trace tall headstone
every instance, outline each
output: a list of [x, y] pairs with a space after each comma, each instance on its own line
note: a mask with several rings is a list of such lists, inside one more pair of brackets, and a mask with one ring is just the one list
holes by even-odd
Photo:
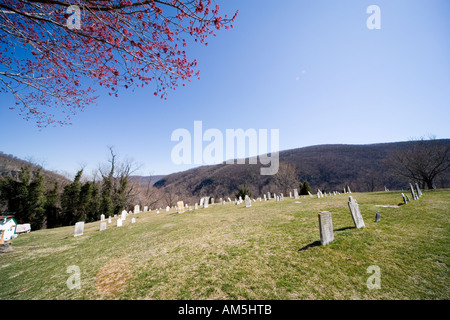
[[125, 220], [127, 215], [127, 214], [126, 210], [123, 210], [121, 214], [121, 220]]
[[265, 193], [264, 196], [264, 201], [267, 201], [267, 197]]
[[417, 194], [418, 197], [420, 198], [422, 195], [422, 193], [419, 187], [418, 183], [415, 183]]
[[148, 206], [144, 206], [143, 209], [144, 212], [148, 212]]
[[108, 222], [110, 224], [112, 222], [111, 217], [109, 215]]
[[84, 222], [77, 222], [75, 225], [74, 237], [80, 236], [83, 235], [84, 231]]
[[359, 206], [356, 200], [351, 196], [349, 196], [349, 200], [348, 205], [356, 228], [360, 228], [365, 227], [365, 225], [360, 211]]
[[100, 221], [105, 221], [105, 215], [103, 214], [101, 214], [100, 219], [101, 217]]
[[413, 200], [417, 200], [417, 197], [414, 191], [414, 189], [411, 183], [410, 184], [410, 188]]
[[106, 221], [104, 221], [100, 223], [99, 231], [102, 231], [106, 229], [107, 225]]
[[185, 209], [183, 201], [178, 201], [177, 204], [177, 212], [180, 213], [184, 213], [185, 211]]
[[249, 196], [247, 194], [245, 197], [245, 203], [246, 207], [251, 207], [251, 200]]
[[204, 197], [202, 197], [200, 201], [200, 206], [203, 206], [204, 204]]
[[208, 208], [209, 202], [209, 197], [205, 197], [204, 200], [205, 198], [204, 203], [204, 208]]
[[134, 212], [133, 213], [135, 214], [140, 213], [140, 206], [139, 205], [135, 205], [134, 208]]
[[308, 193], [311, 199], [313, 196], [309, 190]]
[[322, 245], [326, 245], [334, 240], [334, 236], [332, 220], [332, 216], [330, 212], [324, 211], [326, 212], [320, 212], [318, 215], [320, 234], [320, 240]]
[[211, 198], [211, 204], [214, 204], [215, 199], [213, 198]]
[[195, 203], [194, 208], [196, 210], [198, 210], [198, 205], [199, 204]]
[[270, 200], [271, 199], [271, 195], [269, 191], [267, 194], [267, 199]]
[[292, 198], [292, 192], [290, 190], [289, 195], [289, 197]]

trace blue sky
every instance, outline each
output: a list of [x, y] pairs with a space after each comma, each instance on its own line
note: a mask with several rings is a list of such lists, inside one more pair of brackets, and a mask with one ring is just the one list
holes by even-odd
[[[410, 1], [351, 0], [344, 1], [318, 0], [298, 1], [218, 0], [222, 12], [231, 15], [239, 8], [239, 14], [233, 29], [219, 31], [217, 37], [208, 38], [209, 46], [189, 46], [188, 56], [198, 59], [201, 78], [170, 92], [167, 101], [153, 96], [153, 87], [120, 92], [119, 98], [101, 95], [96, 104], [74, 117], [72, 126], [38, 129], [34, 122], [26, 122], [14, 111], [8, 109], [13, 100], [8, 94], [0, 93], [0, 151], [22, 158], [31, 158], [44, 164], [46, 168], [71, 175], [83, 165], [88, 174], [107, 161], [109, 155], [108, 146], [113, 146], [121, 159], [131, 159], [141, 165], [136, 174], [167, 174], [188, 169], [196, 165], [175, 165], [171, 159], [171, 150], [177, 143], [170, 140], [173, 130], [184, 128], [193, 132], [194, 121], [202, 121], [203, 129], [215, 128], [225, 133], [225, 129], [279, 129], [281, 150], [320, 144], [364, 144], [401, 141], [433, 133], [438, 138], [450, 138], [450, 0]], [[381, 30], [369, 30], [366, 25], [367, 7], [374, 4], [381, 8]]]

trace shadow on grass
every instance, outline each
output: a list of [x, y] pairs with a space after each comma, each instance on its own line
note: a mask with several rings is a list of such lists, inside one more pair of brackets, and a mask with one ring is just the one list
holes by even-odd
[[354, 229], [357, 227], [354, 226], [350, 227], [344, 227], [339, 229], [333, 230], [337, 232], [338, 231], [342, 231], [350, 229]]
[[321, 245], [321, 242], [319, 241], [315, 241], [305, 246], [298, 250], [299, 252], [302, 251], [306, 250], [312, 247], [319, 246]]

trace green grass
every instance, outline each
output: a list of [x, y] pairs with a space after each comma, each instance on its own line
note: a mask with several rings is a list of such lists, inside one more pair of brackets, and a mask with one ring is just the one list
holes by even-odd
[[[378, 207], [374, 205], [398, 205], [402, 201], [401, 192], [355, 193], [351, 194], [359, 203], [366, 227], [355, 230], [347, 204], [348, 196], [343, 194], [333, 197], [295, 200], [287, 198], [282, 202], [269, 201], [252, 203], [252, 207], [238, 206], [229, 203], [179, 214], [165, 211], [157, 215], [155, 211], [133, 215], [137, 221], [133, 225], [129, 216], [121, 228], [116, 228], [114, 219], [105, 231], [99, 232], [99, 222], [85, 224], [84, 236], [73, 238], [74, 226], [31, 232], [12, 241], [14, 252], [0, 255], [0, 299], [449, 299], [450, 190], [425, 191], [421, 199], [398, 207]], [[321, 211], [332, 212], [335, 240], [327, 246], [317, 245], [320, 239], [317, 214]], [[381, 272], [381, 289], [368, 289], [366, 283], [371, 274], [366, 272], [370, 265], [379, 265]], [[70, 274], [65, 271], [73, 264], [81, 269], [81, 288], [69, 290], [66, 284]], [[381, 222], [374, 223], [376, 211], [381, 211]]]

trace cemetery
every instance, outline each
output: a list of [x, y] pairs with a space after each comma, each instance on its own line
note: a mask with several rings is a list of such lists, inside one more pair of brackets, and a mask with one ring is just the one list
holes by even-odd
[[[161, 211], [149, 207], [140, 212], [138, 204], [129, 213], [125, 207], [121, 215], [110, 217], [101, 216], [100, 221], [23, 234], [13, 240], [10, 252], [1, 254], [2, 279], [10, 279], [0, 292], [0, 299], [185, 299], [449, 299], [447, 262], [448, 258], [448, 212], [450, 205], [448, 189], [419, 191], [418, 186], [410, 184], [409, 188], [413, 199], [407, 202], [405, 192], [393, 191], [366, 193], [350, 192], [348, 187], [343, 193], [318, 191], [317, 195], [299, 196], [296, 189], [290, 191], [290, 198], [274, 193], [261, 194], [257, 201], [247, 196], [238, 200], [213, 202], [213, 195], [203, 196], [194, 204], [178, 202], [176, 208], [167, 207]], [[113, 290], [95, 287], [101, 269], [101, 277], [105, 278], [105, 266], [118, 258], [128, 261], [129, 274], [126, 281]], [[84, 270], [81, 289], [68, 290], [66, 267], [75, 264]], [[376, 265], [382, 271], [381, 290], [370, 290], [366, 284], [368, 267]], [[18, 264], [22, 275], [16, 278]], [[26, 289], [17, 291], [18, 286]]]

